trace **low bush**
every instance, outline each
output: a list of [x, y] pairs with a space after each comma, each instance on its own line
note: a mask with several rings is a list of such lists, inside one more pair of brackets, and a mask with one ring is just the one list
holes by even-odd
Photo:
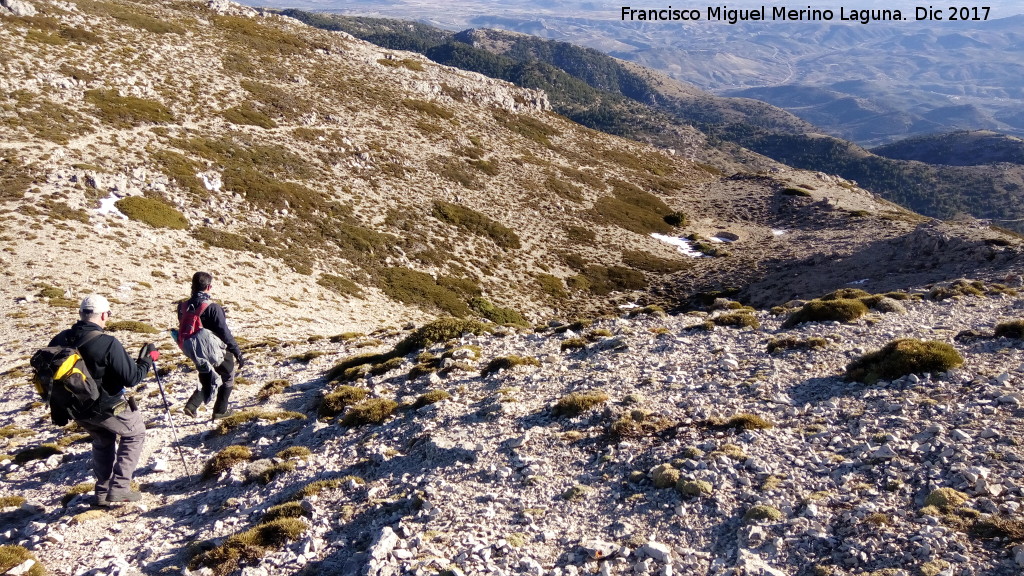
[[560, 399], [555, 405], [552, 410], [552, 414], [557, 417], [559, 416], [574, 417], [597, 406], [601, 405], [608, 401], [609, 397], [607, 394], [601, 391], [572, 393]]
[[580, 337], [573, 337], [562, 341], [560, 345], [560, 351], [571, 351], [585, 349], [588, 345], [587, 339]]
[[216, 576], [224, 576], [237, 570], [243, 561], [249, 562], [260, 559], [276, 549], [282, 547], [289, 542], [297, 539], [309, 529], [306, 523], [298, 518], [282, 518], [260, 524], [247, 531], [230, 536], [222, 545], [196, 556], [189, 564], [189, 569], [196, 570], [203, 567], [211, 569]]
[[423, 394], [418, 397], [412, 407], [416, 409], [443, 401], [451, 398], [451, 394], [443, 390], [434, 390]]
[[491, 360], [481, 372], [481, 376], [485, 378], [492, 374], [502, 370], [507, 370], [517, 366], [540, 366], [540, 361], [536, 358], [511, 355], [510, 356], [500, 357]]
[[244, 410], [246, 411], [239, 412], [220, 420], [215, 432], [218, 434], [225, 434], [239, 425], [255, 420], [267, 420], [273, 422], [282, 420], [295, 419], [302, 420], [306, 419], [306, 415], [298, 412], [288, 411]]
[[432, 215], [439, 220], [461, 228], [472, 234], [490, 239], [498, 246], [509, 249], [517, 249], [521, 247], [520, 239], [513, 230], [495, 221], [483, 214], [462, 205], [439, 200], [435, 200], [432, 205]]
[[743, 430], [752, 430], [773, 428], [774, 424], [766, 419], [758, 415], [747, 413], [741, 413], [733, 416], [725, 420], [717, 419], [708, 420], [708, 425], [715, 428]]
[[408, 304], [431, 309], [437, 309], [454, 316], [461, 317], [469, 315], [470, 308], [457, 293], [441, 285], [429, 274], [402, 267], [384, 268], [380, 274], [380, 282], [382, 291], [392, 299]]
[[660, 415], [653, 415], [643, 410], [635, 409], [623, 415], [610, 425], [610, 431], [613, 436], [623, 439], [638, 438], [661, 433], [672, 426], [673, 422]]
[[388, 399], [380, 398], [374, 398], [360, 402], [352, 407], [345, 415], [342, 420], [341, 424], [345, 426], [352, 427], [368, 424], [380, 424], [386, 421], [394, 412], [398, 406], [397, 402]]
[[318, 406], [318, 415], [321, 417], [333, 417], [343, 412], [348, 406], [352, 406], [365, 399], [368, 394], [368, 390], [359, 387], [343, 385], [338, 387], [323, 396]]
[[741, 328], [746, 327], [756, 329], [760, 328], [760, 323], [753, 314], [744, 312], [723, 314], [712, 317], [711, 321], [717, 326]]
[[995, 328], [994, 335], [996, 337], [1002, 337], [1014, 339], [1024, 339], [1024, 320], [1015, 320], [997, 324]]
[[703, 496], [709, 496], [713, 494], [713, 485], [709, 482], [701, 480], [681, 480], [676, 484], [676, 489], [682, 494], [686, 496], [696, 497]]
[[808, 302], [790, 316], [783, 324], [783, 328], [790, 328], [805, 322], [817, 322], [828, 321], [849, 322], [867, 314], [868, 308], [861, 300], [840, 298], [833, 300], [813, 300]]
[[949, 344], [936, 341], [924, 341], [913, 339], [898, 339], [888, 344], [880, 350], [869, 353], [850, 363], [846, 368], [845, 379], [852, 381], [857, 381], [872, 384], [881, 379], [891, 380], [910, 374], [944, 372], [962, 365], [965, 359]]
[[173, 115], [162, 103], [129, 96], [120, 96], [116, 90], [108, 90], [94, 89], [85, 91], [85, 100], [97, 108], [99, 119], [117, 128], [131, 128], [147, 123], [166, 123], [174, 120]]
[[190, 226], [184, 215], [174, 207], [158, 199], [138, 196], [129, 196], [115, 202], [115, 207], [131, 220], [140, 221], [155, 228], [186, 229]]
[[760, 504], [751, 507], [743, 516], [743, 523], [762, 521], [781, 521], [784, 517], [781, 511], [774, 507], [769, 505]]
[[161, 332], [158, 329], [144, 322], [129, 320], [108, 322], [104, 328], [108, 331], [123, 331], [150, 334], [155, 334]]
[[248, 461], [252, 459], [253, 455], [252, 451], [248, 447], [235, 445], [229, 446], [221, 450], [206, 463], [202, 475], [202, 479], [209, 479], [217, 477], [224, 471], [229, 469], [237, 463]]
[[516, 310], [509, 308], [504, 308], [496, 306], [490, 302], [483, 298], [474, 298], [470, 303], [471, 308], [477, 312], [483, 317], [496, 324], [503, 325], [530, 326], [525, 318]]
[[240, 105], [224, 110], [221, 114], [227, 121], [233, 124], [244, 125], [252, 125], [267, 129], [276, 128], [277, 124], [273, 119], [252, 107], [248, 105]]
[[264, 401], [273, 396], [281, 393], [290, 386], [289, 380], [277, 379], [266, 383], [257, 393], [257, 400]]
[[770, 340], [767, 346], [767, 351], [769, 354], [785, 350], [794, 349], [807, 349], [824, 347], [828, 345], [828, 340], [820, 337], [813, 337], [805, 339], [800, 339], [793, 337], [784, 337]]
[[332, 274], [324, 273], [318, 279], [316, 283], [326, 288], [343, 296], [351, 296], [362, 299], [364, 295], [360, 286], [354, 282], [346, 278]]
[[262, 518], [263, 522], [271, 522], [283, 518], [300, 518], [307, 515], [300, 502], [287, 502], [273, 506], [267, 509]]
[[2, 545], [0, 548], [0, 573], [9, 574], [12, 569], [30, 560], [35, 563], [25, 572], [18, 573], [27, 576], [43, 576], [47, 573], [44, 567], [33, 554], [23, 547], [18, 545]]

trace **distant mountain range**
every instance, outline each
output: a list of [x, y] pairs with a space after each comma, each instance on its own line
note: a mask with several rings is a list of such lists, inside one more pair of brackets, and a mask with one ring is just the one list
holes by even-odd
[[492, 30], [468, 30], [455, 33], [420, 24], [387, 19], [355, 18], [288, 10], [283, 13], [319, 27], [343, 31], [385, 47], [417, 51], [437, 62], [471, 70], [548, 92], [554, 110], [592, 128], [672, 148], [683, 147], [702, 160], [712, 159], [711, 149], [702, 149], [688, 127], [697, 127], [718, 154], [732, 158], [731, 168], [762, 169], [770, 166], [762, 160], [750, 157], [749, 150], [790, 166], [836, 174], [855, 181], [867, 189], [930, 217], [949, 218], [965, 215], [995, 220], [1023, 233], [1024, 201], [1024, 165], [947, 166], [927, 164], [928, 154], [910, 160], [879, 157], [854, 143], [822, 134], [822, 130], [781, 109], [753, 99], [719, 97], [641, 67], [611, 57], [596, 50], [522, 34]]

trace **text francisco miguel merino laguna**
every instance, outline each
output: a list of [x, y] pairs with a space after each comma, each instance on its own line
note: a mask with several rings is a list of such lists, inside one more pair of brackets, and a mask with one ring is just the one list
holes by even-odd
[[925, 7], [919, 6], [914, 8], [913, 16], [906, 16], [898, 9], [859, 9], [839, 8], [838, 13], [831, 9], [817, 9], [810, 6], [797, 9], [778, 6], [736, 9], [725, 6], [709, 6], [702, 10], [695, 8], [689, 8], [637, 9], [625, 5], [621, 9], [621, 21], [697, 21], [702, 20], [726, 22], [730, 24], [752, 21], [829, 21], [838, 20], [865, 23], [873, 21], [929, 20], [934, 21], [983, 21], [989, 18], [990, 7], [971, 6]]

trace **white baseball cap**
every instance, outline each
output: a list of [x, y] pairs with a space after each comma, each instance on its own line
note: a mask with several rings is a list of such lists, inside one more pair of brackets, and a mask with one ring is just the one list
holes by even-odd
[[98, 314], [111, 311], [109, 302], [103, 295], [92, 294], [85, 297], [82, 301], [80, 307], [80, 313], [94, 314]]

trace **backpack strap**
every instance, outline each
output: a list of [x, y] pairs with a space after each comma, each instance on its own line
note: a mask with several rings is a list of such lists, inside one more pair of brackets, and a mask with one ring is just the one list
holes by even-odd
[[102, 335], [103, 335], [103, 331], [91, 331], [81, 336], [73, 347], [79, 349], [84, 345], [88, 343]]

